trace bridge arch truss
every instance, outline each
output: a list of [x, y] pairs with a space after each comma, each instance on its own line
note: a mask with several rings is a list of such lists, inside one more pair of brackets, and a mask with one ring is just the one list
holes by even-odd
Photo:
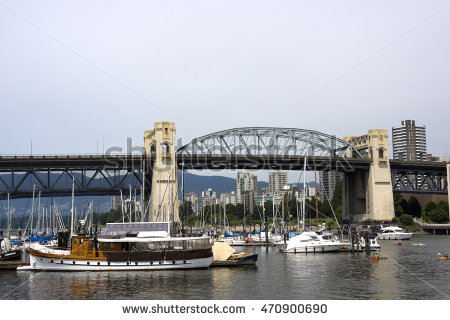
[[189, 143], [181, 147], [177, 151], [177, 155], [181, 156], [186, 155], [210, 155], [233, 156], [306, 156], [329, 157], [344, 157], [349, 156], [353, 158], [362, 158], [362, 155], [356, 150], [352, 144], [345, 141], [334, 136], [311, 130], [291, 128], [257, 127], [244, 127], [225, 130], [195, 138]]

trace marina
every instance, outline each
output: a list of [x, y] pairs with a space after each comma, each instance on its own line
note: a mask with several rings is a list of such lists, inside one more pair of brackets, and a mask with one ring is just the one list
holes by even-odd
[[[269, 247], [267, 251], [264, 247], [245, 247], [244, 252], [258, 255], [257, 265], [234, 268], [214, 268], [183, 270], [137, 271], [133, 270], [120, 272], [106, 271], [91, 271], [67, 272], [45, 271], [40, 272], [0, 270], [0, 299], [207, 299], [330, 299], [449, 299], [450, 291], [448, 280], [450, 265], [446, 260], [437, 260], [447, 247], [450, 239], [447, 235], [414, 235], [413, 240], [426, 244], [426, 246], [409, 246], [401, 247], [393, 246], [391, 241], [381, 241], [380, 260], [370, 260], [365, 252], [343, 252], [323, 254], [314, 253], [298, 254], [281, 254], [276, 247]], [[164, 290], [154, 290], [155, 286]], [[411, 244], [410, 240], [404, 243]]]

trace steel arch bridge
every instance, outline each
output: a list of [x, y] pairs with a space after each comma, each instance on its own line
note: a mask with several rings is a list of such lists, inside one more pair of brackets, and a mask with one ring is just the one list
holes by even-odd
[[359, 151], [355, 149], [352, 144], [334, 136], [311, 130], [292, 128], [260, 127], [241, 127], [220, 131], [199, 137], [194, 139], [189, 143], [181, 147], [177, 151], [177, 157], [193, 155], [248, 156], [304, 156], [341, 158], [350, 156], [350, 158], [363, 158]]

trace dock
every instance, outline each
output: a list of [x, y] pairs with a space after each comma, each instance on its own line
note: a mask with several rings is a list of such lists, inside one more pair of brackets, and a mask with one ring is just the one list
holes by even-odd
[[30, 265], [29, 261], [13, 260], [9, 260], [11, 261], [0, 261], [0, 270], [15, 270], [20, 266], [28, 266]]
[[[247, 243], [229, 244], [233, 247], [252, 247], [259, 247], [266, 246], [266, 243], [264, 242], [251, 242]], [[276, 246], [273, 244], [269, 243], [268, 246]]]

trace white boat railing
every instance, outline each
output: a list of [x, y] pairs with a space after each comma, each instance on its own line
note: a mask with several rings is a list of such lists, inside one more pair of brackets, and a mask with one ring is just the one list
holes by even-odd
[[71, 254], [70, 250], [61, 250], [49, 248], [45, 246], [38, 244], [33, 244], [30, 248], [38, 251], [42, 253], [57, 255], [63, 256], [67, 255], [67, 256]]

